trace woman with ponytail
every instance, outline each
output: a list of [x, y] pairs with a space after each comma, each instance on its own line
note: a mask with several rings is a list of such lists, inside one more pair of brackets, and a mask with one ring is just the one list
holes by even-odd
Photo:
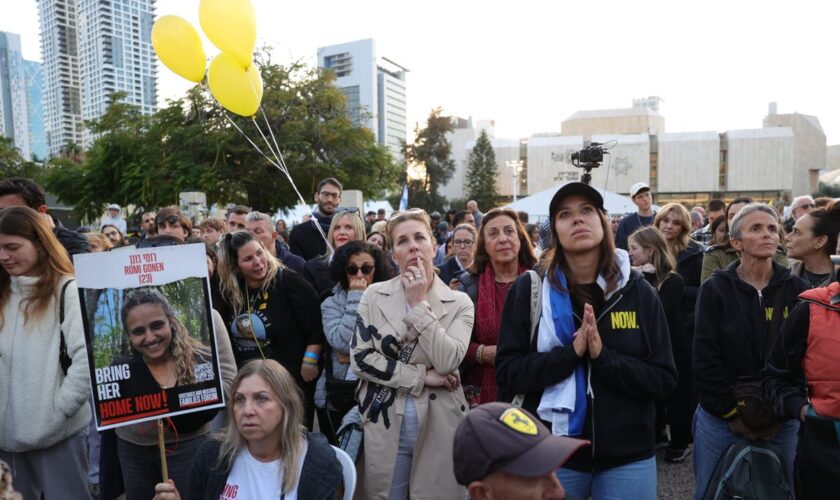
[[830, 257], [837, 247], [838, 231], [840, 224], [840, 203], [835, 202], [826, 209], [821, 208], [804, 215], [797, 220], [787, 238], [788, 257], [798, 261], [791, 266], [791, 274], [807, 280], [811, 288], [822, 287], [837, 281], [837, 273]]

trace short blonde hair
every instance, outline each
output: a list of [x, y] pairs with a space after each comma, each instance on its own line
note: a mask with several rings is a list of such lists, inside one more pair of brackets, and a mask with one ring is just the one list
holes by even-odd
[[[364, 241], [366, 236], [365, 226], [358, 211], [353, 212], [339, 209], [334, 213], [328, 230], [327, 237], [331, 247], [334, 247], [334, 236], [335, 228], [344, 217], [349, 217], [351, 223], [354, 229], [355, 235], [355, 240]], [[327, 253], [332, 253], [329, 249]]]
[[111, 249], [113, 245], [109, 238], [104, 235], [105, 234], [94, 232], [85, 233], [86, 237], [91, 244], [96, 243], [103, 251], [107, 251]]
[[432, 232], [431, 223], [431, 219], [425, 210], [418, 208], [400, 212], [389, 220], [387, 224], [387, 234], [389, 241], [393, 241], [393, 232], [398, 225], [411, 220], [422, 222], [424, 226], [427, 230], [428, 234], [432, 241], [436, 241]]

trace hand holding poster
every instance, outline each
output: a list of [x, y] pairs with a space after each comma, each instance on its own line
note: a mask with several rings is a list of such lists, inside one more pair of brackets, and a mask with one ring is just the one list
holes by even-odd
[[203, 245], [182, 245], [119, 252], [75, 255], [75, 264], [83, 314], [97, 424], [99, 430], [224, 406], [223, 391], [211, 311], [209, 285]]

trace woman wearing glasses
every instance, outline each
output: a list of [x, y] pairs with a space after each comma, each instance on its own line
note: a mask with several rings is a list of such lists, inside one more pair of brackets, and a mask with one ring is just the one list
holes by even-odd
[[361, 240], [365, 237], [365, 228], [358, 209], [353, 207], [343, 207], [336, 210], [332, 218], [327, 235], [332, 251], [328, 250], [326, 255], [307, 261], [303, 272], [304, 276], [315, 289], [319, 296], [323, 299], [337, 283], [330, 274], [330, 262], [332, 258], [332, 253], [350, 241]]
[[355, 329], [358, 305], [365, 290], [373, 283], [388, 280], [388, 268], [383, 254], [376, 246], [358, 241], [350, 241], [341, 247], [334, 253], [330, 268], [331, 276], [337, 283], [332, 290], [332, 295], [324, 300], [321, 305], [322, 320], [324, 332], [330, 352], [324, 356], [325, 368], [319, 379], [315, 397], [316, 408], [325, 409], [328, 420], [320, 424], [320, 428], [329, 438], [333, 438], [345, 413], [350, 410], [355, 403], [354, 397], [356, 376], [349, 371], [350, 361], [349, 357], [350, 345]]
[[476, 230], [474, 226], [467, 224], [462, 224], [456, 227], [451, 237], [451, 241], [453, 249], [453, 253], [440, 267], [440, 271], [439, 275], [442, 281], [447, 284], [454, 290], [458, 290], [461, 284], [457, 280], [457, 276], [469, 268], [473, 261], [474, 244], [477, 238]]
[[361, 381], [357, 394], [361, 412], [364, 416], [364, 440], [358, 497], [369, 499], [438, 498], [455, 499], [466, 497], [466, 490], [457, 484], [453, 473], [453, 441], [456, 428], [468, 410], [458, 375], [458, 368], [466, 352], [473, 323], [474, 307], [466, 295], [449, 289], [434, 273], [435, 242], [428, 217], [423, 210], [408, 210], [391, 219], [388, 224], [388, 233], [400, 274], [397, 278], [368, 286], [359, 303], [357, 326], [351, 346], [351, 368]]
[[475, 259], [467, 272], [460, 276], [462, 289], [472, 299], [476, 309], [476, 321], [465, 361], [468, 368], [465, 384], [480, 389], [478, 400], [470, 402], [480, 404], [497, 400], [497, 387], [495, 377], [495, 359], [497, 342], [502, 313], [507, 294], [516, 279], [536, 264], [537, 260], [525, 229], [512, 209], [493, 209], [484, 215], [475, 251]]

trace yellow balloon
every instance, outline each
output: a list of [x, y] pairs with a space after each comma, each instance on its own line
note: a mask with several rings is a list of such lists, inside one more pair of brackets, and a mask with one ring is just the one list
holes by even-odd
[[206, 66], [206, 58], [199, 34], [188, 21], [178, 16], [167, 15], [160, 18], [154, 23], [151, 34], [152, 45], [160, 60], [172, 71], [186, 79], [195, 82], [199, 82], [204, 78]]
[[232, 55], [225, 53], [221, 53], [214, 58], [210, 64], [208, 74], [208, 83], [211, 93], [220, 105], [232, 112], [243, 116], [250, 117], [254, 115], [259, 107], [263, 93], [263, 87], [260, 73], [256, 65], [252, 65], [247, 69], [243, 69]]
[[201, 0], [199, 6], [199, 18], [202, 29], [211, 42], [222, 51], [232, 55], [242, 68], [246, 69], [251, 66], [256, 39], [256, 28], [255, 13], [251, 0]]

